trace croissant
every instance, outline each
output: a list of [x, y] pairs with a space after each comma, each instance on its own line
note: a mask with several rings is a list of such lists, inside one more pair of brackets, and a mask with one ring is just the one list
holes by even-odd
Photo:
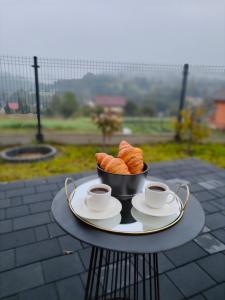
[[143, 153], [141, 149], [136, 147], [131, 146], [128, 142], [124, 141], [121, 141], [119, 148], [118, 158], [119, 158], [123, 159], [127, 166], [131, 174], [137, 174], [142, 172], [143, 170], [144, 163], [143, 160]]
[[123, 160], [118, 158], [114, 158], [114, 157], [105, 153], [96, 153], [95, 155], [97, 163], [99, 164], [101, 168], [108, 172], [116, 174], [130, 174], [130, 173], [127, 166]]

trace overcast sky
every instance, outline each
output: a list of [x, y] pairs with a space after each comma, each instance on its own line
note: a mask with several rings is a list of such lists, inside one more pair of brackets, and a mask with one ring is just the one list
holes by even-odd
[[221, 65], [225, 65], [225, 0], [0, 0], [0, 54], [6, 54], [51, 57], [115, 60], [130, 62], [171, 63], [181, 63]]

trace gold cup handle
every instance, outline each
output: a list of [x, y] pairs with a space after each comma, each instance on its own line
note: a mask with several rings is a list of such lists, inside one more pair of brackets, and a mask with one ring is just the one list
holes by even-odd
[[176, 194], [178, 195], [179, 192], [182, 187], [185, 187], [186, 189], [186, 195], [185, 202], [183, 204], [182, 210], [184, 211], [186, 207], [190, 196], [190, 192], [188, 184], [182, 183], [184, 184], [180, 184], [177, 189]]
[[[66, 177], [65, 184], [65, 192], [67, 199], [68, 202], [70, 203], [72, 199], [76, 189], [76, 187], [74, 183], [74, 180], [72, 178], [68, 177], [67, 179]], [[68, 191], [68, 184], [69, 182], [73, 183], [74, 187], [73, 191], [70, 193]]]

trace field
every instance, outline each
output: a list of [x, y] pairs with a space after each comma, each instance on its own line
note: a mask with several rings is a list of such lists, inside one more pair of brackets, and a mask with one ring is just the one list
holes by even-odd
[[[156, 134], [162, 132], [169, 132], [173, 131], [173, 120], [170, 118], [162, 118], [134, 117], [125, 117], [124, 120], [123, 127], [129, 128], [133, 133], [152, 134]], [[95, 133], [99, 132], [97, 126], [92, 122], [91, 118], [85, 117], [77, 117], [72, 119], [50, 118], [42, 117], [42, 125], [44, 130], [57, 130], [72, 131], [75, 133]], [[24, 131], [31, 130], [36, 128], [36, 117], [31, 115], [10, 115], [4, 116], [3, 114], [0, 118], [0, 132], [13, 131], [17, 130]]]
[[[94, 153], [103, 151], [103, 149], [99, 146], [83, 146], [61, 145], [54, 145], [58, 151], [56, 157], [48, 161], [45, 161], [33, 163], [17, 163], [19, 164], [7, 163], [0, 159], [0, 181], [9, 181], [21, 179], [26, 179], [59, 174], [65, 173], [78, 172], [88, 170], [95, 170], [95, 162]], [[175, 159], [188, 157], [187, 150], [187, 145], [183, 144], [167, 143], [160, 143], [162, 144], [146, 145], [140, 145], [144, 152], [144, 157], [146, 162], [151, 162]], [[193, 156], [203, 159], [216, 165], [225, 168], [225, 144], [215, 144], [211, 143], [209, 144], [201, 144], [193, 146]], [[107, 147], [104, 151], [108, 153], [114, 155], [117, 153], [118, 148], [114, 146], [112, 147]], [[0, 148], [1, 151], [4, 148]]]

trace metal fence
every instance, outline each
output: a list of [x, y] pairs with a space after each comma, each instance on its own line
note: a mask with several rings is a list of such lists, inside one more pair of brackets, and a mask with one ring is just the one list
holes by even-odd
[[41, 117], [46, 115], [53, 117], [60, 113], [58, 109], [59, 99], [66, 99], [65, 94], [69, 92], [74, 95], [79, 106], [79, 111], [75, 109], [75, 114], [81, 116], [88, 114], [88, 110], [95, 102], [96, 96], [103, 95], [125, 98], [127, 102], [133, 103], [127, 113], [130, 117], [125, 120], [126, 124], [138, 123], [144, 128], [149, 121], [148, 116], [153, 116], [151, 125], [160, 117], [160, 131], [167, 130], [167, 126], [163, 126], [163, 120], [167, 117], [176, 116], [180, 120], [180, 112], [184, 105], [185, 95], [190, 103], [211, 99], [216, 91], [224, 87], [225, 77], [225, 66], [165, 65], [155, 64], [113, 62], [69, 59], [53, 59], [30, 57], [0, 56], [0, 109], [2, 114], [16, 113], [23, 114], [29, 114], [37, 118], [37, 138], [40, 142], [43, 138], [41, 130]]

